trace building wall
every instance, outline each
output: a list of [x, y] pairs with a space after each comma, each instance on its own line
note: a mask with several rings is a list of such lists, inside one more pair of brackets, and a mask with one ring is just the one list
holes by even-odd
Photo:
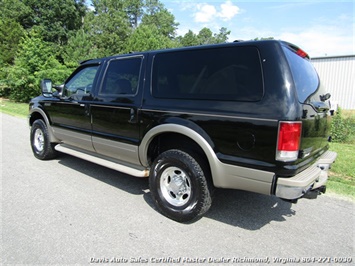
[[318, 73], [321, 80], [323, 84], [331, 95], [330, 102], [332, 103], [336, 103], [343, 109], [355, 109], [355, 54], [350, 56], [328, 57], [312, 58], [312, 62]]

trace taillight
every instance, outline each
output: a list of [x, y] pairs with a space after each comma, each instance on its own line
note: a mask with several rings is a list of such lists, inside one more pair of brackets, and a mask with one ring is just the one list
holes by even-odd
[[276, 153], [276, 160], [281, 161], [293, 161], [297, 159], [299, 150], [300, 140], [301, 136], [302, 122], [288, 122], [284, 121], [279, 123], [278, 136], [277, 146]]

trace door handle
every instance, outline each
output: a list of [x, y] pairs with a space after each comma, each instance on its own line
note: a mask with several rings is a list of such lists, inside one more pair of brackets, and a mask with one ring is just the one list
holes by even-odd
[[128, 123], [132, 123], [130, 124], [136, 123], [136, 118], [135, 111], [132, 107], [130, 110], [130, 120], [129, 118]]

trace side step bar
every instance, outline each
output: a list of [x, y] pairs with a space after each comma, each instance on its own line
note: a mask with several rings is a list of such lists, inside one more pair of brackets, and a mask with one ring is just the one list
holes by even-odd
[[117, 171], [130, 175], [138, 177], [148, 177], [149, 175], [149, 169], [139, 169], [112, 161], [108, 160], [89, 154], [80, 151], [60, 144], [59, 144], [55, 146], [55, 150], [59, 151], [60, 152], [68, 154], [85, 160]]

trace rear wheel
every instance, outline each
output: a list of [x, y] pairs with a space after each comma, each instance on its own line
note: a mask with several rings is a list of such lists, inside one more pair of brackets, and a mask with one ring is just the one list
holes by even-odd
[[203, 165], [202, 161], [186, 152], [179, 150], [173, 149], [164, 152], [156, 158], [152, 166], [152, 170], [150, 176], [150, 190], [153, 198], [157, 206], [163, 214], [172, 219], [181, 222], [186, 222], [198, 218], [208, 211], [211, 205], [211, 194], [208, 186], [209, 172], [207, 168]]
[[51, 159], [56, 157], [57, 153], [55, 149], [53, 144], [49, 142], [49, 138], [48, 131], [47, 127], [43, 120], [37, 120], [32, 124], [30, 136], [31, 146], [33, 153], [35, 157], [42, 160], [46, 160]]

